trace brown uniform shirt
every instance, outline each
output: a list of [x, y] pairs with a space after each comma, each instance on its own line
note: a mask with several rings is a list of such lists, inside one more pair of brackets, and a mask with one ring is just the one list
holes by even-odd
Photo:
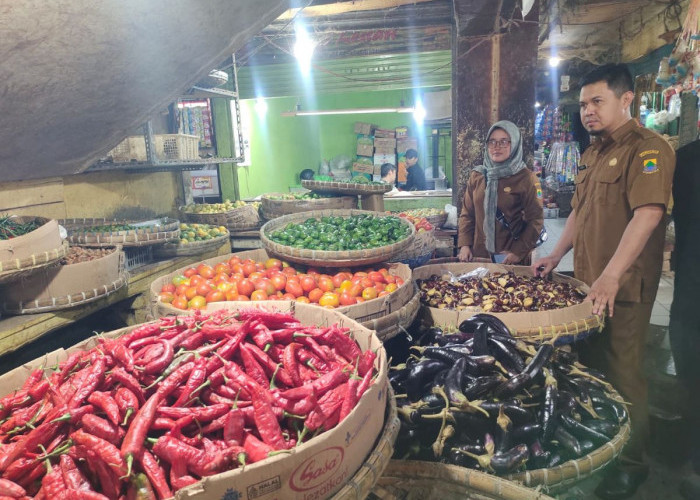
[[[576, 222], [574, 240], [574, 271], [577, 278], [590, 285], [599, 277], [615, 252], [635, 209], [648, 204], [666, 205], [669, 201], [675, 162], [675, 154], [672, 148], [659, 134], [638, 125], [634, 119], [630, 119], [606, 139], [594, 141], [581, 158], [572, 205], [576, 212]], [[655, 296], [661, 272], [665, 231], [664, 223], [659, 223], [639, 256], [622, 277], [616, 300], [632, 302], [651, 302]]]
[[[511, 229], [507, 229], [496, 219], [495, 224], [495, 245], [496, 253], [511, 252], [524, 260], [533, 249], [543, 226], [543, 213], [541, 188], [539, 180], [529, 169], [525, 168], [514, 175], [498, 180], [498, 196], [497, 205], [503, 213]], [[475, 257], [491, 257], [485, 246], [485, 236], [483, 228], [484, 218], [484, 203], [486, 180], [483, 174], [473, 171], [469, 178], [459, 219], [458, 234], [458, 247], [470, 246]], [[513, 239], [512, 232], [520, 234], [517, 240]]]

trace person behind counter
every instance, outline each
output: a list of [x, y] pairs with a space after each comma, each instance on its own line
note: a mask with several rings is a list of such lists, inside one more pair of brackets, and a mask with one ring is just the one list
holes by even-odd
[[398, 192], [396, 185], [397, 169], [395, 165], [391, 163], [385, 163], [381, 165], [380, 173], [382, 182], [392, 185], [392, 189], [390, 193]]
[[522, 159], [523, 154], [520, 131], [516, 125], [509, 121], [499, 121], [490, 128], [484, 155], [484, 164], [474, 168], [468, 180], [458, 224], [458, 245], [460, 249], [458, 257], [460, 261], [472, 261], [474, 257], [491, 258], [493, 262], [508, 264], [528, 263], [543, 226], [543, 215], [541, 187], [538, 178], [526, 166]]
[[425, 174], [418, 162], [418, 152], [414, 149], [408, 149], [405, 154], [407, 171], [407, 178], [405, 188], [408, 191], [422, 191], [426, 190], [426, 185]]

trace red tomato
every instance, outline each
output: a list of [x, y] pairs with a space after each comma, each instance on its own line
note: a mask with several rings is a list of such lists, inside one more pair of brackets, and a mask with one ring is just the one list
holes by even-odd
[[171, 292], [166, 292], [161, 292], [158, 297], [158, 301], [165, 303], [171, 303], [175, 300], [176, 296]]
[[214, 269], [210, 266], [206, 264], [202, 263], [197, 267], [197, 271], [199, 275], [207, 279], [213, 278], [215, 274]]
[[232, 282], [220, 282], [222, 283], [217, 284], [216, 288], [225, 294], [230, 291], [234, 291], [237, 295], [237, 287], [236, 283]]
[[190, 279], [190, 286], [195, 286], [195, 287], [202, 283], [206, 282], [206, 279], [199, 275], [193, 275]]
[[254, 262], [246, 262], [242, 267], [242, 271], [244, 275], [244, 276], [249, 277], [250, 274], [256, 271], [256, 268]]
[[175, 293], [176, 289], [176, 287], [175, 285], [171, 283], [166, 283], [168, 284], [163, 285], [161, 289], [161, 292], [164, 292]]
[[297, 297], [290, 293], [284, 293], [281, 298], [285, 300], [295, 300], [296, 298]]
[[183, 283], [183, 284], [178, 285], [176, 288], [175, 294], [179, 296], [184, 296], [184, 295], [186, 291], [189, 287], [188, 285]]
[[217, 289], [211, 291], [207, 294], [205, 298], [207, 303], [213, 302], [224, 301], [226, 297], [225, 297], [224, 293], [219, 290], [215, 290]]
[[396, 276], [395, 283], [397, 286], [398, 287], [402, 286], [404, 284], [404, 280], [401, 278]]
[[386, 283], [391, 284], [395, 283], [396, 281], [396, 277], [392, 275], [386, 274], [384, 276]]
[[304, 292], [301, 285], [298, 281], [292, 281], [290, 278], [285, 285], [285, 292], [292, 294], [295, 298], [302, 296]]
[[307, 275], [303, 277], [302, 277], [300, 281], [301, 286], [304, 292], [308, 294], [310, 292], [314, 289], [317, 288], [317, 284], [315, 278], [312, 276]]
[[260, 278], [255, 284], [255, 290], [263, 290], [267, 296], [274, 294], [277, 290], [273, 282], [266, 278]]
[[363, 289], [369, 288], [374, 286], [375, 282], [371, 279], [369, 277], [365, 277], [364, 279], [363, 277], [360, 283], [362, 285]]
[[365, 300], [371, 300], [377, 297], [378, 293], [377, 289], [373, 287], [368, 287], [363, 290], [362, 294], [362, 298]]
[[383, 291], [385, 289], [386, 285], [383, 283], [375, 283], [374, 288], [379, 292]]
[[255, 284], [250, 280], [245, 278], [239, 282], [237, 286], [239, 295], [242, 295], [248, 297], [252, 294], [255, 289]]
[[288, 267], [283, 267], [282, 271], [285, 275], [289, 276], [293, 276], [297, 275], [297, 272], [295, 268], [287, 266]]
[[188, 308], [193, 309], [202, 309], [207, 306], [206, 305], [206, 301], [205, 297], [200, 296], [196, 294], [188, 303]]
[[232, 256], [227, 262], [230, 268], [233, 269], [234, 266], [240, 264], [241, 260], [240, 261], [240, 257], [236, 256]]
[[190, 267], [183, 272], [183, 275], [188, 278], [189, 278], [194, 275], [197, 274], [197, 269], [192, 267]]
[[312, 275], [320, 275], [320, 272], [315, 268], [312, 267], [307, 270], [307, 274]]
[[264, 273], [258, 272], [259, 271], [254, 271], [248, 275], [248, 277], [251, 281], [255, 282], [260, 279], [265, 277]]
[[234, 300], [239, 301], [250, 301], [250, 299], [248, 296], [242, 295], [239, 294], [237, 298]]
[[287, 278], [286, 275], [280, 272], [275, 273], [270, 279], [274, 286], [277, 291], [284, 290], [287, 282]]
[[398, 288], [396, 284], [394, 283], [390, 283], [386, 285], [385, 291], [387, 291], [387, 293], [391, 293], [395, 291]]
[[197, 288], [193, 286], [186, 288], [185, 295], [186, 300], [190, 300], [193, 298], [197, 295]]
[[354, 297], [347, 292], [342, 292], [339, 298], [339, 301], [340, 305], [345, 306], [353, 305], [357, 303], [356, 297]]
[[332, 278], [326, 276], [322, 276], [318, 281], [318, 287], [325, 292], [331, 292], [335, 289], [334, 284]]
[[390, 293], [385, 290], [383, 290], [378, 293], [377, 297], [383, 297], [389, 294]]
[[183, 296], [177, 296], [171, 303], [172, 306], [178, 309], [184, 310], [187, 309], [187, 304], [188, 306], [187, 299]]
[[333, 285], [336, 289], [339, 288], [345, 279], [346, 278], [345, 273], [343, 273], [339, 272], [332, 277], [332, 281]]
[[323, 295], [325, 293], [320, 288], [316, 288], [314, 289], [308, 293], [308, 297], [310, 301], [310, 302], [317, 303]]
[[250, 300], [255, 301], [260, 301], [267, 300], [268, 298], [268, 294], [263, 290], [255, 290], [251, 295]]
[[296, 301], [302, 303], [310, 303], [310, 301], [308, 297], [304, 296], [300, 296], [296, 298]]
[[200, 283], [196, 288], [196, 294], [202, 296], [206, 297], [209, 292], [212, 291], [212, 286], [206, 283]]
[[362, 285], [358, 284], [353, 284], [351, 288], [348, 290], [350, 295], [353, 297], [357, 297], [361, 296], [363, 288]]
[[237, 292], [233, 290], [230, 290], [226, 292], [225, 291], [225, 295], [226, 301], [233, 301], [238, 300], [238, 298], [239, 296]]
[[384, 275], [382, 273], [375, 271], [373, 271], [368, 274], [369, 278], [376, 283], [385, 283]]
[[274, 258], [270, 258], [266, 260], [264, 264], [266, 269], [275, 268], [281, 269], [282, 267], [282, 263], [283, 262], [278, 259]]
[[214, 266], [214, 270], [215, 274], [227, 274], [227, 275], [231, 273], [231, 269], [229, 265], [227, 263], [223, 262]]

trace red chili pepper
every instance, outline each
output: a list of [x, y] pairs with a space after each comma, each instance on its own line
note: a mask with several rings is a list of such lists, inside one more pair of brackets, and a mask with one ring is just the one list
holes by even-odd
[[69, 453], [73, 453], [75, 457], [85, 460], [85, 464], [93, 473], [97, 478], [97, 480], [103, 493], [110, 498], [120, 498], [121, 484], [114, 471], [110, 466], [100, 459], [96, 453], [81, 445], [77, 445], [72, 447]]
[[278, 450], [286, 449], [287, 445], [282, 434], [280, 425], [270, 405], [260, 394], [252, 393], [254, 418], [259, 435], [264, 442]]
[[169, 418], [178, 419], [189, 416], [191, 416], [201, 423], [211, 421], [227, 413], [230, 409], [229, 405], [220, 404], [202, 407], [191, 407], [187, 408], [177, 407], [159, 407], [157, 410], [157, 415]]
[[172, 345], [167, 340], [160, 340], [163, 350], [159, 357], [147, 363], [144, 367], [144, 372], [147, 374], [158, 374], [162, 372], [174, 358], [174, 350]]
[[255, 308], [249, 308], [237, 312], [236, 316], [239, 321], [255, 320], [264, 324], [267, 328], [276, 329], [291, 327], [296, 324], [301, 323], [294, 315], [290, 313], [272, 312]]
[[347, 329], [342, 330], [337, 325], [333, 325], [323, 334], [317, 339], [320, 340], [336, 349], [337, 352], [349, 361], [353, 362], [363, 355], [357, 343], [346, 334]]
[[198, 334], [189, 329], [184, 329], [184, 330], [171, 338], [167, 339], [167, 341], [173, 348], [177, 347], [183, 343], [187, 339], [197, 335]]
[[309, 350], [303, 347], [297, 349], [296, 354], [298, 361], [303, 365], [310, 367], [315, 370], [320, 371], [327, 372], [331, 370], [330, 366], [322, 360]]
[[161, 333], [161, 328], [169, 327], [175, 324], [176, 319], [174, 318], [162, 318], [156, 322], [145, 324], [120, 337], [118, 340], [128, 347], [132, 348], [131, 343], [143, 338], [157, 336]]
[[340, 369], [335, 369], [335, 370], [328, 372], [312, 382], [311, 384], [317, 396], [322, 397], [326, 392], [347, 381], [349, 377], [348, 374]]
[[347, 392], [347, 384], [345, 383], [330, 390], [319, 399], [317, 407], [311, 411], [306, 419], [304, 424], [310, 431], [314, 431], [322, 426], [327, 430], [335, 426], [342, 404]]
[[253, 393], [262, 394], [271, 402], [271, 396], [267, 388], [260, 384], [249, 375], [242, 370], [236, 363], [232, 362], [227, 365], [226, 373], [230, 380], [228, 384], [234, 384], [244, 389], [248, 392], [248, 396], [251, 397]]
[[40, 381], [44, 376], [44, 369], [38, 368], [32, 371], [27, 378], [21, 387], [20, 390], [28, 391], [34, 385]]
[[263, 369], [247, 348], [247, 343], [241, 343], [240, 348], [241, 357], [247, 374], [259, 384], [263, 387], [269, 387], [269, 380]]
[[180, 366], [167, 377], [163, 381], [160, 385], [157, 390], [158, 393], [162, 394], [163, 398], [167, 397], [172, 391], [182, 384], [183, 381], [188, 378], [191, 372], [194, 368], [194, 362], [188, 362]]
[[205, 380], [207, 375], [206, 369], [207, 359], [202, 357], [197, 360], [194, 367], [189, 376], [188, 380], [179, 396], [172, 406], [177, 407], [189, 402], [190, 400], [200, 387]]
[[256, 326], [250, 336], [255, 344], [260, 348], [265, 351], [269, 349], [273, 344], [274, 340], [268, 328], [261, 324]]
[[199, 482], [198, 480], [187, 474], [187, 469], [183, 462], [183, 465], [173, 464], [170, 471], [170, 482], [173, 487], [174, 491], [178, 490]]
[[164, 353], [164, 348], [163, 343], [168, 341], [164, 339], [156, 339], [154, 343], [143, 347], [135, 352], [134, 355], [135, 364], [139, 367], [138, 369], [142, 370], [144, 366]]
[[106, 356], [101, 356], [91, 365], [83, 383], [79, 389], [74, 394], [68, 403], [68, 408], [73, 409], [77, 408], [83, 404], [86, 399], [97, 387], [104, 379], [105, 373], [107, 369], [108, 361]]
[[28, 396], [34, 401], [39, 401], [45, 396], [49, 389], [51, 385], [51, 381], [49, 378], [45, 378], [30, 388], [28, 392]]
[[250, 395], [249, 391], [242, 387], [235, 381], [229, 380], [226, 385], [222, 385], [216, 388], [214, 392], [219, 395], [232, 400], [240, 399], [250, 401]]
[[175, 420], [169, 418], [163, 417], [158, 417], [154, 419], [154, 420], [150, 428], [152, 430], [163, 430], [170, 431], [175, 424]]
[[286, 370], [289, 374], [291, 378], [293, 386], [302, 386], [302, 381], [299, 371], [299, 367], [296, 358], [296, 350], [301, 347], [301, 345], [293, 342], [286, 346], [283, 353], [283, 364]]
[[30, 398], [26, 389], [21, 391], [16, 391], [6, 396], [0, 400], [0, 419], [4, 418], [8, 415], [14, 410], [30, 402]]
[[242, 445], [245, 435], [245, 420], [242, 413], [239, 409], [232, 409], [226, 416], [223, 429], [223, 438], [227, 445], [233, 444]]
[[50, 499], [61, 497], [66, 489], [65, 483], [63, 479], [61, 471], [59, 467], [52, 467], [48, 465], [49, 469], [48, 473], [43, 477], [41, 483], [46, 497]]
[[108, 497], [100, 493], [90, 490], [84, 490], [68, 489], [63, 497], [67, 500], [110, 500]]
[[311, 381], [316, 380], [319, 376], [319, 372], [312, 369], [303, 364], [299, 364], [299, 370], [300, 376], [304, 384]]
[[364, 376], [368, 371], [372, 371], [374, 367], [374, 362], [376, 358], [376, 353], [369, 349], [363, 352], [360, 358], [357, 366], [359, 375]]
[[204, 335], [200, 332], [196, 332], [194, 333], [189, 333], [187, 337], [180, 341], [179, 346], [189, 351], [196, 349], [204, 343], [206, 339]]
[[23, 427], [37, 415], [42, 406], [46, 402], [39, 401], [29, 406], [18, 409], [15, 410], [12, 414], [0, 427], [0, 432], [5, 433], [12, 431], [14, 429]]
[[157, 494], [160, 500], [168, 499], [173, 496], [172, 492], [167, 482], [164, 470], [158, 463], [151, 453], [145, 450], [144, 451], [140, 458], [141, 465]]
[[137, 340], [133, 342], [127, 347], [132, 353], [132, 357], [134, 356], [133, 352], [137, 352], [145, 347], [151, 345], [156, 344], [161, 338], [153, 336], [151, 337], [147, 337]]
[[19, 485], [7, 479], [0, 479], [0, 495], [13, 498], [20, 498], [26, 496], [26, 490]]
[[88, 433], [105, 440], [115, 445], [119, 445], [125, 434], [124, 430], [119, 427], [115, 426], [108, 421], [94, 414], [87, 414], [82, 417], [81, 421], [84, 430]]
[[188, 415], [177, 420], [167, 434], [172, 436], [181, 441], [191, 446], [196, 447], [200, 446], [202, 442], [202, 436], [190, 437], [186, 436], [182, 434], [182, 429], [196, 421], [193, 415]]
[[119, 407], [115, 400], [107, 393], [96, 391], [88, 396], [88, 402], [92, 404], [103, 411], [111, 422], [116, 426], [118, 426], [120, 422], [120, 412]]
[[[16, 482], [29, 491], [30, 495], [32, 490], [37, 487], [37, 482], [40, 482], [43, 477], [46, 473], [46, 468], [43, 462], [35, 460], [27, 470], [27, 472], [19, 479]], [[7, 479], [11, 479], [9, 476]]]
[[309, 336], [303, 336], [298, 338], [298, 342], [302, 345], [306, 347], [320, 359], [324, 361], [324, 362], [328, 362], [330, 359], [325, 351], [321, 347], [315, 339]]
[[315, 394], [312, 391], [309, 396], [303, 399], [297, 400], [289, 400], [284, 398], [278, 394], [274, 395], [276, 404], [292, 415], [296, 415], [300, 416], [307, 415], [317, 404], [317, 399]]
[[7, 468], [3, 474], [3, 478], [19, 483], [23, 477], [31, 472], [34, 467], [38, 465], [42, 470], [41, 476], [44, 472], [44, 467], [42, 463], [37, 461], [35, 457], [28, 454], [17, 459]]
[[122, 458], [118, 448], [111, 443], [103, 439], [78, 429], [77, 431], [73, 432], [70, 436], [74, 443], [85, 447], [94, 453], [103, 461], [113, 469], [120, 477], [128, 475], [127, 465]]
[[63, 422], [67, 422], [71, 424], [71, 425], [75, 425], [80, 422], [82, 418], [85, 414], [94, 413], [95, 409], [92, 405], [89, 404], [66, 412], [62, 414], [50, 421], [51, 423], [55, 423], [59, 424]]
[[276, 451], [273, 447], [261, 441], [251, 434], [247, 433], [244, 439], [244, 448], [251, 463], [254, 463], [268, 458], [269, 454]]
[[89, 482], [70, 455], [64, 453], [60, 457], [60, 467], [64, 482], [68, 488], [76, 490], [91, 490], [92, 488]]
[[[5, 471], [9, 465], [26, 452], [34, 452], [40, 443], [43, 445], [55, 438], [60, 429], [62, 422], [55, 422], [49, 421], [42, 424], [21, 437], [18, 441], [2, 448], [4, 453], [0, 457], [0, 472]], [[55, 415], [60, 415], [61, 408], [55, 409], [46, 417], [48, 421]]]
[[165, 435], [159, 438], [153, 447], [153, 451], [157, 456], [171, 464], [173, 464], [180, 460], [184, 462], [189, 470], [200, 476], [211, 475], [205, 468], [205, 464], [207, 460], [207, 454], [203, 451], [188, 445], [177, 439], [171, 436]]
[[116, 367], [111, 372], [110, 377], [121, 384], [137, 397], [140, 404], [144, 404], [145, 400], [143, 390], [137, 379], [135, 378], [121, 367]]
[[291, 376], [284, 367], [275, 362], [269, 355], [253, 344], [246, 343], [241, 346], [246, 345], [246, 350], [251, 354], [262, 367], [265, 371], [267, 376], [270, 380], [273, 376], [284, 385], [291, 388], [294, 384]]
[[373, 370], [369, 370], [364, 376], [362, 380], [357, 389], [357, 395], [356, 400], [358, 401], [371, 384], [373, 375]]
[[222, 360], [230, 360], [233, 356], [238, 348], [239, 345], [246, 335], [245, 331], [241, 330], [235, 336], [229, 339], [217, 350], [216, 355], [209, 358], [207, 365], [207, 373], [212, 373], [224, 364]]
[[353, 410], [357, 403], [357, 389], [360, 383], [360, 379], [354, 376], [348, 380], [346, 394], [340, 409], [339, 420], [341, 421]]
[[115, 392], [114, 399], [118, 406], [120, 411], [120, 419], [121, 425], [126, 425], [131, 417], [140, 407], [138, 399], [136, 395], [132, 391], [125, 387], [119, 387]]

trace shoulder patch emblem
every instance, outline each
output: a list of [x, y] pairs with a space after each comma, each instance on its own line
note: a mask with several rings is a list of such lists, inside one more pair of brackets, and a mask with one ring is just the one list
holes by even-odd
[[643, 173], [646, 174], [650, 174], [654, 173], [658, 171], [657, 159], [655, 158], [651, 158], [643, 160]]
[[609, 166], [615, 166], [618, 162], [617, 157], [613, 158], [609, 161]]
[[511, 192], [511, 187], [508, 186], [504, 188], [504, 192], [509, 193]]
[[646, 150], [640, 153], [639, 155], [642, 159], [645, 155], [646, 156], [653, 154], [658, 154], [660, 150], [656, 150], [652, 149], [653, 150]]
[[543, 194], [542, 189], [538, 187], [536, 190], [536, 195], [538, 199], [542, 199], [543, 198]]

